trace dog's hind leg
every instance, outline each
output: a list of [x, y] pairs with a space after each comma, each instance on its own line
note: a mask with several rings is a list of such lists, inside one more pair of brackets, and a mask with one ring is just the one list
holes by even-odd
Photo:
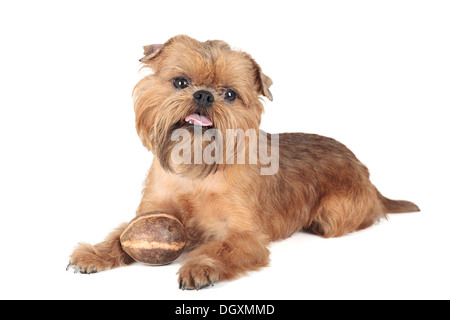
[[345, 192], [331, 192], [323, 197], [311, 214], [310, 221], [305, 230], [315, 233], [326, 238], [343, 236], [348, 233], [366, 228], [382, 218], [386, 217], [383, 207], [377, 196], [375, 189], [358, 190], [358, 192], [351, 192], [350, 190]]

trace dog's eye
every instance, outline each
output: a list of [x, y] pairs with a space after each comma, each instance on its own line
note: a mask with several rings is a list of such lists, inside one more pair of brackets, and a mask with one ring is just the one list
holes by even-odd
[[178, 77], [174, 79], [173, 82], [174, 87], [178, 89], [184, 89], [188, 87], [189, 86], [189, 82], [186, 78], [180, 77]]
[[228, 101], [229, 102], [233, 102], [237, 97], [237, 93], [234, 91], [230, 89], [229, 89], [225, 91], [224, 95], [224, 99]]

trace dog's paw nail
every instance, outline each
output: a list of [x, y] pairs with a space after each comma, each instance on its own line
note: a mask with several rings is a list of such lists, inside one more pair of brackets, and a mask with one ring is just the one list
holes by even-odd
[[214, 286], [215, 282], [219, 281], [219, 274], [216, 269], [210, 266], [199, 264], [197, 262], [193, 263], [189, 263], [182, 267], [179, 272], [180, 276], [178, 280], [181, 287], [181, 289], [194, 290], [200, 290], [205, 288]]
[[72, 266], [70, 261], [66, 268], [66, 271], [68, 271]]
[[78, 266], [72, 266], [74, 269], [74, 273], [76, 273], [80, 272], [80, 267]]

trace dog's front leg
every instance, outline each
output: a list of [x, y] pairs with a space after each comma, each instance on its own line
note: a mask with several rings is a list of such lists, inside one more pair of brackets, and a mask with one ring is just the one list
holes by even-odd
[[103, 242], [93, 245], [85, 243], [80, 243], [71, 255], [69, 264], [66, 269], [73, 268], [77, 272], [85, 273], [89, 274], [111, 269], [131, 264], [134, 260], [123, 251], [120, 242], [120, 236], [128, 225], [128, 223], [124, 223], [110, 233]]
[[182, 289], [199, 289], [209, 285], [213, 285], [218, 281], [233, 279], [245, 274], [248, 271], [256, 270], [269, 264], [269, 252], [266, 246], [268, 243], [267, 239], [264, 235], [254, 232], [247, 232], [245, 233], [235, 233], [230, 235], [223, 241], [215, 241], [204, 244], [195, 249], [188, 254], [187, 260], [183, 267], [179, 270], [179, 287]]

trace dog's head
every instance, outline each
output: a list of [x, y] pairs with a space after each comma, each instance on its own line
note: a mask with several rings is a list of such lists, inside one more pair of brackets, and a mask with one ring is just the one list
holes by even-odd
[[[260, 96], [273, 100], [269, 88], [272, 83], [271, 79], [261, 72], [261, 68], [250, 55], [244, 52], [232, 50], [228, 44], [222, 41], [212, 41], [200, 42], [187, 36], [175, 36], [162, 45], [150, 45], [144, 47], [144, 56], [140, 61], [153, 70], [153, 74], [146, 76], [136, 86], [133, 92], [136, 117], [136, 129], [144, 145], [156, 155], [164, 168], [173, 171], [170, 155], [177, 141], [173, 141], [173, 133], [178, 129], [184, 129], [191, 133], [191, 144], [194, 139], [194, 132], [212, 129], [219, 131], [224, 136], [227, 129], [258, 130], [263, 110]], [[203, 165], [201, 170], [203, 174], [211, 172], [214, 166]], [[208, 145], [202, 142], [203, 148]], [[185, 166], [183, 171], [189, 171]]]

